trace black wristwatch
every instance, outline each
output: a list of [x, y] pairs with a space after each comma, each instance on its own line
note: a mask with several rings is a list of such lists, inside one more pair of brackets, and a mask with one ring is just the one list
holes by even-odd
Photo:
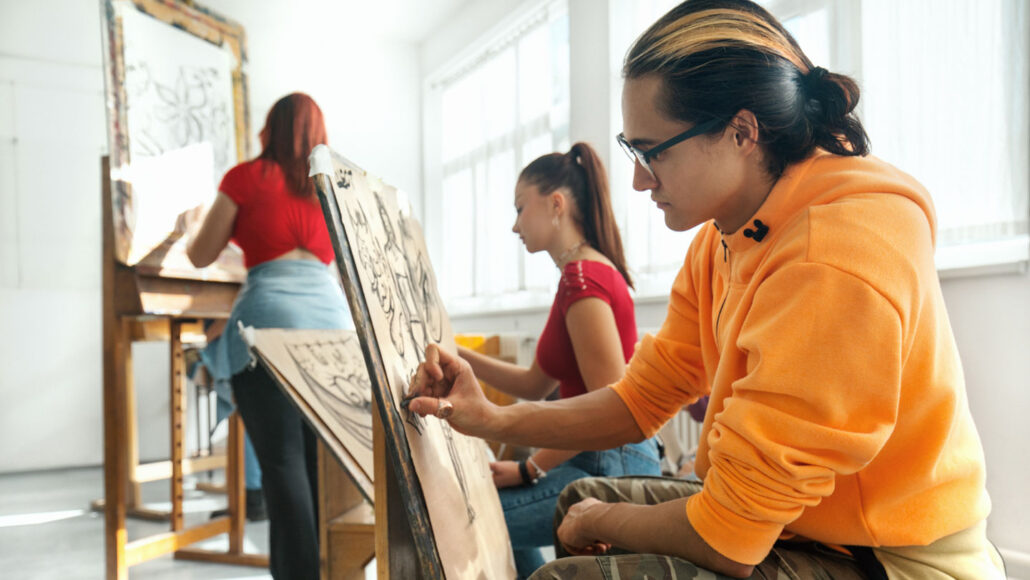
[[531, 478], [528, 469], [527, 464], [525, 460], [522, 460], [517, 463], [519, 472], [522, 479], [523, 484], [525, 485], [536, 484], [536, 479]]

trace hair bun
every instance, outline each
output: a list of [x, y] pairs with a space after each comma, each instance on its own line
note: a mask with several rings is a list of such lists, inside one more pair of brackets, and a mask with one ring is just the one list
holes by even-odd
[[[837, 81], [837, 76], [822, 67], [814, 67], [806, 74], [800, 77], [805, 113], [808, 118], [815, 120], [817, 124], [827, 123], [834, 126], [839, 126], [854, 107], [853, 103], [848, 99], [848, 94]], [[857, 94], [857, 85], [853, 91]]]
[[805, 92], [810, 98], [818, 93], [821, 85], [828, 72], [824, 67], [813, 67], [806, 75], [804, 75], [802, 80]]

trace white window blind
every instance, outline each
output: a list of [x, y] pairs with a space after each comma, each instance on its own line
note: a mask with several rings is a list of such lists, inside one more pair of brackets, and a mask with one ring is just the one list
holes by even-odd
[[564, 2], [550, 2], [536, 5], [499, 30], [495, 30], [458, 61], [431, 76], [427, 89], [428, 110], [435, 112], [427, 122], [438, 122], [433, 142], [427, 142], [427, 192], [441, 202], [438, 217], [427, 223], [439, 227], [436, 238], [440, 247], [436, 262], [439, 285], [451, 313], [483, 308], [509, 307], [521, 301], [527, 304], [549, 300], [557, 274], [547, 254], [528, 255], [511, 229], [515, 218], [513, 202], [516, 179], [522, 167], [540, 155], [569, 148], [568, 19]]
[[1028, 3], [1024, 0], [864, 0], [862, 4], [862, 56], [863, 120], [871, 137], [874, 153], [914, 176], [927, 187], [934, 199], [938, 218], [938, 265], [942, 270], [1027, 260], [1030, 135], [1028, 128]]
[[[617, 207], [625, 209], [620, 221], [624, 237], [629, 265], [636, 278], [638, 299], [650, 297], [665, 299], [696, 231], [674, 232], [665, 227], [663, 212], [657, 210], [647, 195], [631, 189], [633, 165], [621, 155], [616, 155], [610, 169], [613, 194]], [[796, 38], [811, 59], [817, 63], [839, 63], [840, 65], [823, 64], [834, 71], [854, 67], [851, 55], [840, 43], [840, 39], [853, 37], [839, 34], [835, 43], [832, 30], [849, 16], [841, 5], [827, 0], [783, 0], [761, 2], [776, 14], [778, 8], [784, 24]], [[655, 21], [677, 4], [680, 0], [624, 0], [613, 5], [618, 12], [612, 21], [617, 23], [612, 32], [614, 42], [626, 47], [626, 52], [634, 40]], [[612, 84], [621, 90], [622, 58], [612, 63], [612, 74], [618, 80]], [[615, 127], [621, 127], [621, 111], [614, 113]]]
[[[916, 177], [934, 197], [938, 221], [938, 267], [943, 273], [1024, 269], [1028, 256], [1028, 199], [1030, 195], [1030, 114], [1028, 3], [1021, 0], [766, 0], [759, 2], [782, 21], [815, 64], [855, 77], [862, 89], [859, 114], [871, 139], [872, 153]], [[623, 227], [630, 265], [638, 274], [640, 295], [666, 293], [693, 233], [670, 233], [648, 199], [630, 188], [632, 167], [617, 158], [611, 170], [614, 196], [625, 196], [626, 217]], [[628, 43], [679, 1], [675, 0], [626, 0], [633, 13], [621, 19], [621, 30], [613, 30], [613, 40]], [[618, 74], [622, 62], [613, 62], [613, 74]]]

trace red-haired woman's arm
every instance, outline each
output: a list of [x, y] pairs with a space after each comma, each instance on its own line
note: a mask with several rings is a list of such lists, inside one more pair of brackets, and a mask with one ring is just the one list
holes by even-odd
[[188, 242], [187, 255], [194, 266], [198, 268], [204, 268], [214, 262], [230, 240], [238, 210], [237, 204], [224, 193], [219, 192], [196, 235]]

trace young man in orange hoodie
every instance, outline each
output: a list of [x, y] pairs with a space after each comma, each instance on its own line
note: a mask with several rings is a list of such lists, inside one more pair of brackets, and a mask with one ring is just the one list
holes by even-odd
[[521, 444], [581, 449], [610, 447], [651, 436], [686, 404], [710, 394], [696, 469], [704, 483], [631, 479], [588, 479], [567, 486], [559, 503], [559, 553], [579, 555], [545, 565], [532, 578], [605, 578], [642, 573], [694, 578], [714, 575], [774, 577], [788, 569], [798, 577], [871, 578], [1005, 578], [999, 556], [984, 535], [989, 508], [981, 444], [968, 407], [961, 367], [934, 266], [935, 217], [930, 196], [913, 178], [868, 155], [868, 139], [854, 111], [859, 95], [855, 81], [814, 66], [783, 27], [765, 10], [746, 0], [688, 0], [663, 17], [638, 39], [625, 60], [621, 145], [635, 163], [634, 189], [649, 192], [672, 230], [683, 231], [702, 224], [672, 289], [667, 319], [659, 332], [642, 340], [621, 382], [575, 400], [494, 408], [480, 396], [468, 366], [432, 346], [416, 378], [411, 409], [424, 415], [440, 411], [458, 431]]

